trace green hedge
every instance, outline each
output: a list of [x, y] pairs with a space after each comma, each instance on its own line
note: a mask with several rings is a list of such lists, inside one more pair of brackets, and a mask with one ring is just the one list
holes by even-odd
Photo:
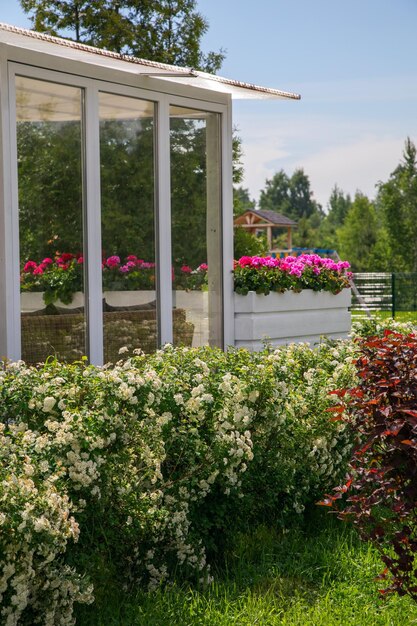
[[1, 619], [4, 624], [73, 624], [73, 604], [94, 601], [93, 582], [98, 589], [104, 570], [129, 585], [139, 584], [151, 589], [176, 575], [210, 581], [209, 561], [243, 526], [263, 521], [288, 526], [343, 476], [351, 448], [351, 439], [340, 422], [332, 422], [326, 409], [335, 402], [329, 391], [354, 384], [356, 347], [352, 341], [323, 344], [313, 350], [302, 344], [252, 354], [242, 350], [225, 353], [215, 349], [168, 348], [153, 355], [127, 354], [116, 366], [94, 367], [81, 362], [69, 365], [52, 361], [35, 369], [21, 362], [6, 364], [0, 373], [0, 590]]

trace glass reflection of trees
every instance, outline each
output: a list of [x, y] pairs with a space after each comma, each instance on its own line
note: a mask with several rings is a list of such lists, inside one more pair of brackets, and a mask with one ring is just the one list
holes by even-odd
[[153, 261], [155, 257], [154, 214], [154, 156], [153, 152], [154, 136], [154, 125], [152, 117], [128, 120], [101, 120], [100, 126], [101, 191], [102, 201], [102, 246], [104, 256], [116, 255], [123, 257], [133, 254], [147, 261]]
[[184, 119], [171, 117], [171, 191], [172, 213], [172, 250], [174, 265], [186, 264], [194, 268], [203, 263], [207, 262], [207, 175], [206, 152], [206, 120], [194, 119]]
[[56, 251], [82, 253], [82, 168], [81, 125], [79, 121], [45, 122], [19, 121], [17, 125], [18, 174], [19, 190], [20, 251], [22, 263], [31, 258], [38, 261], [47, 256], [53, 256]]

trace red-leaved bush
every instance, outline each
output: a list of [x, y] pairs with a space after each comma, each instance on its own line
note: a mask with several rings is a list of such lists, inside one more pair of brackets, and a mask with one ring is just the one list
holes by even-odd
[[417, 335], [386, 331], [382, 337], [371, 337], [361, 341], [361, 354], [356, 363], [360, 380], [359, 385], [353, 389], [334, 391], [341, 403], [329, 410], [333, 412], [332, 421], [347, 420], [358, 436], [357, 444], [353, 451], [346, 483], [338, 487], [319, 504], [337, 508], [339, 518], [351, 520], [358, 529], [362, 538], [372, 541], [379, 551], [386, 568], [378, 578], [385, 579], [390, 574], [388, 585], [380, 594], [395, 592], [401, 595], [407, 594], [417, 601]]

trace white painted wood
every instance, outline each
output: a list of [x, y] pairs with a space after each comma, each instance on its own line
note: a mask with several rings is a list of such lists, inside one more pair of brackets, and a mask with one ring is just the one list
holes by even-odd
[[102, 281], [101, 203], [100, 168], [100, 147], [98, 107], [98, 90], [93, 83], [85, 91], [85, 130], [84, 135], [85, 149], [84, 179], [83, 183], [84, 205], [84, 248], [86, 257], [84, 267], [86, 299], [88, 356], [91, 364], [102, 365], [104, 360], [103, 341]]
[[206, 172], [207, 204], [206, 231], [207, 253], [208, 272], [207, 276], [209, 297], [209, 345], [223, 348], [223, 322], [222, 267], [222, 200], [221, 187], [222, 183], [221, 170], [221, 153], [220, 116], [216, 114], [207, 115], [206, 126]]
[[9, 70], [6, 55], [2, 49], [0, 56], [0, 140], [1, 144], [0, 155], [0, 299], [0, 358], [7, 357], [12, 360], [20, 359], [21, 349], [20, 326], [20, 281], [19, 274], [20, 270], [17, 171], [16, 112], [14, 79]]
[[[38, 42], [33, 50], [25, 49], [24, 45], [0, 42], [0, 81], [0, 137], [1, 141], [0, 158], [0, 260], [7, 259], [0, 268], [0, 352], [15, 360], [20, 357], [20, 323], [18, 203], [16, 151], [15, 107], [13, 93], [9, 104], [8, 88], [14, 89], [14, 74], [57, 83], [71, 85], [85, 90], [85, 169], [84, 173], [86, 285], [86, 307], [89, 319], [88, 348], [91, 362], [101, 364], [103, 356], [102, 333], [103, 323], [102, 318], [101, 267], [97, 263], [99, 256], [101, 262], [100, 175], [99, 160], [98, 90], [150, 100], [156, 103], [155, 161], [156, 209], [159, 330], [159, 343], [172, 342], [171, 235], [169, 121], [169, 104], [218, 113], [221, 117], [221, 151], [222, 257], [218, 262], [228, 264], [222, 271], [223, 284], [219, 288], [222, 293], [223, 346], [232, 345], [234, 336], [232, 279], [231, 272], [233, 255], [232, 232], [232, 144], [231, 95], [139, 76], [129, 71], [121, 71], [115, 67], [101, 67], [85, 62], [86, 55], [71, 59], [59, 55], [43, 42]], [[23, 305], [26, 311], [45, 308], [42, 300], [34, 307]], [[11, 74], [7, 85], [7, 68]]]
[[28, 39], [23, 37], [20, 45], [10, 42], [4, 44], [2, 34], [0, 31], [0, 45], [11, 62], [26, 64], [31, 64], [35, 67], [43, 68], [74, 75], [77, 79], [82, 77], [104, 81], [118, 85], [122, 84], [148, 92], [147, 99], [155, 100], [160, 94], [167, 94], [173, 97], [191, 98], [199, 102], [199, 108], [206, 102], [216, 105], [225, 105], [230, 99], [229, 94], [202, 88], [195, 88], [191, 85], [180, 84], [158, 78], [145, 76], [136, 71], [134, 65], [122, 63], [122, 68], [118, 62], [104, 66], [100, 64], [101, 59], [93, 54], [77, 54], [70, 58], [65, 49], [43, 42], [38, 42], [34, 49], [28, 50]]
[[224, 325], [223, 332], [225, 349], [234, 344], [234, 287], [232, 270], [234, 254], [233, 249], [233, 159], [232, 137], [233, 133], [232, 128], [232, 103], [229, 99], [229, 105], [222, 116], [222, 203], [223, 211], [222, 215], [223, 243], [223, 313]]
[[235, 294], [235, 346], [254, 350], [261, 349], [264, 340], [274, 346], [294, 342], [306, 341], [312, 344], [317, 343], [322, 335], [332, 339], [341, 338], [346, 338], [351, 329], [351, 315], [349, 309], [351, 301], [351, 294], [350, 289], [345, 289], [336, 295], [325, 292], [315, 292], [311, 290], [305, 290], [299, 293], [288, 291], [281, 294], [272, 293], [267, 296], [251, 292], [246, 296]]
[[252, 291], [245, 295], [234, 294], [235, 313], [256, 312], [263, 313], [279, 311], [293, 311], [309, 309], [338, 308], [350, 307], [351, 297], [350, 289], [344, 289], [336, 295], [329, 292], [321, 291], [317, 292], [307, 289], [297, 293], [290, 291], [286, 291], [282, 293], [272, 292], [266, 296]]
[[157, 243], [157, 258], [156, 267], [158, 302], [158, 327], [159, 331], [158, 340], [159, 346], [168, 343], [173, 343], [172, 300], [172, 274], [171, 221], [171, 193], [170, 160], [170, 119], [169, 102], [167, 98], [163, 98], [158, 104], [157, 108], [156, 123], [156, 221]]

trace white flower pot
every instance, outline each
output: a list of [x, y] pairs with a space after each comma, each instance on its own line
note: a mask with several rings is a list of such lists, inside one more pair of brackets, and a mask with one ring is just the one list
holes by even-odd
[[246, 296], [234, 294], [235, 313], [234, 317], [235, 333], [235, 346], [246, 348], [253, 351], [262, 349], [265, 341], [270, 345], [274, 346], [296, 342], [318, 343], [323, 336], [333, 339], [346, 338], [351, 329], [351, 316], [350, 312], [351, 298], [351, 289], [344, 289], [337, 295], [322, 291], [304, 290], [299, 293], [288, 291], [281, 293], [271, 293], [267, 296], [249, 292]]

